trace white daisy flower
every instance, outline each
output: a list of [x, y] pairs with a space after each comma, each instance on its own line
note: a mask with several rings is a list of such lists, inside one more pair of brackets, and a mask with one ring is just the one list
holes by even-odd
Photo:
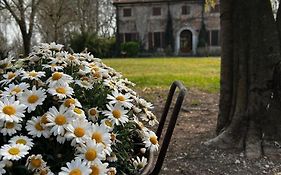
[[108, 130], [106, 126], [102, 125], [94, 124], [96, 125], [92, 125], [90, 132], [91, 139], [96, 141], [96, 143], [100, 143], [103, 144], [104, 148], [104, 152], [108, 155], [112, 152], [111, 145], [112, 141], [111, 140], [111, 135]]
[[66, 62], [69, 64], [76, 65], [80, 65], [81, 63], [81, 61], [74, 55], [69, 54], [66, 59]]
[[54, 64], [43, 64], [42, 67], [43, 65], [43, 70], [46, 69], [51, 69], [52, 72], [58, 71], [62, 71], [63, 70], [63, 66], [61, 66]]
[[10, 56], [4, 59], [5, 60], [0, 60], [0, 69], [4, 69], [3, 70], [11, 67], [12, 66], [11, 62], [12, 62], [14, 58]]
[[51, 169], [47, 166], [40, 168], [35, 171], [33, 175], [56, 175], [50, 170]]
[[27, 106], [27, 112], [29, 113], [35, 110], [38, 105], [43, 105], [43, 101], [45, 100], [47, 96], [44, 89], [40, 88], [38, 89], [37, 90], [35, 85], [34, 87], [33, 85], [32, 90], [26, 90], [19, 98], [20, 102], [26, 106]]
[[45, 125], [52, 128], [51, 129], [50, 132], [54, 134], [54, 136], [60, 135], [64, 135], [65, 134], [65, 130], [68, 124], [69, 124], [70, 116], [71, 115], [68, 108], [66, 108], [62, 105], [59, 109], [59, 112], [56, 107], [53, 106], [52, 109], [51, 107], [47, 113], [47, 117], [48, 123]]
[[142, 170], [147, 164], [147, 158], [143, 157], [140, 159], [141, 158], [137, 156], [136, 159], [133, 159], [133, 164], [136, 170]]
[[17, 144], [9, 145], [11, 144], [6, 144], [2, 146], [1, 145], [0, 152], [0, 156], [3, 156], [3, 160], [19, 160], [28, 154], [28, 151], [29, 147], [25, 145], [21, 144]]
[[64, 72], [55, 72], [51, 74], [53, 75], [47, 80], [47, 83], [49, 83], [49, 87], [52, 87], [59, 83], [60, 84], [66, 83], [70, 83], [73, 82], [73, 78], [72, 77], [68, 75], [63, 73]]
[[89, 119], [93, 122], [96, 122], [98, 120], [99, 114], [100, 111], [96, 108], [98, 107], [93, 107], [88, 110], [88, 115]]
[[15, 136], [13, 137], [9, 140], [10, 145], [11, 144], [22, 144], [28, 146], [30, 150], [32, 148], [34, 144], [32, 139], [31, 139], [26, 136]]
[[153, 104], [149, 102], [148, 102], [145, 100], [141, 98], [137, 98], [135, 99], [137, 103], [141, 106], [141, 108], [153, 109]]
[[88, 63], [86, 62], [85, 64], [84, 60], [79, 67], [79, 71], [77, 73], [80, 75], [85, 76], [85, 75], [90, 73], [91, 71], [90, 67], [87, 66]]
[[65, 45], [59, 44], [55, 44], [57, 43], [53, 42], [49, 44], [49, 49], [52, 50], [60, 51], [64, 46]]
[[117, 81], [113, 79], [106, 79], [103, 81], [103, 85], [107, 86], [108, 87], [113, 90], [117, 89]]
[[145, 136], [143, 141], [145, 145], [145, 147], [151, 149], [149, 150], [155, 151], [153, 150], [157, 151], [159, 147], [159, 145], [156, 134], [152, 131], [147, 131], [146, 133], [145, 131]]
[[24, 104], [20, 104], [20, 102], [19, 101], [15, 101], [15, 98], [13, 97], [9, 98], [5, 98], [2, 100], [0, 100], [0, 120], [2, 120], [12, 122], [18, 122], [23, 120], [21, 119], [25, 116], [24, 114], [26, 106]]
[[157, 118], [152, 112], [147, 110], [148, 109], [144, 109], [144, 113], [142, 114], [141, 114], [140, 118], [144, 121], [149, 122], [147, 123], [151, 126], [155, 126], [154, 125], [158, 124], [158, 122]]
[[121, 104], [125, 107], [130, 109], [133, 105], [131, 102], [132, 102], [132, 98], [131, 100], [130, 97], [131, 95], [128, 93], [127, 93], [124, 95], [121, 93], [117, 91], [113, 91], [111, 96], [109, 93], [107, 96], [108, 101], [109, 100], [111, 101], [108, 103], [113, 104], [119, 103]]
[[106, 106], [109, 111], [103, 111], [103, 113], [104, 115], [109, 117], [114, 123], [114, 124], [118, 125], [123, 124], [128, 122], [128, 116], [126, 115], [128, 111], [123, 109], [123, 107], [119, 105], [121, 104], [115, 104], [113, 107], [111, 104], [107, 104]]
[[79, 158], [77, 158], [73, 160], [69, 163], [69, 162], [66, 163], [67, 167], [62, 167], [61, 170], [63, 171], [59, 172], [59, 175], [89, 175], [92, 171], [85, 161], [83, 161]]
[[50, 133], [49, 129], [47, 129], [45, 125], [47, 123], [42, 123], [42, 118], [44, 117], [32, 117], [31, 120], [28, 120], [25, 128], [29, 132], [27, 133], [33, 137], [38, 137], [45, 136], [43, 137], [48, 138], [50, 137]]
[[0, 161], [0, 175], [4, 175], [6, 172], [6, 170], [4, 169], [6, 165], [5, 161]]
[[7, 84], [11, 82], [16, 78], [19, 76], [20, 72], [21, 71], [16, 71], [14, 72], [8, 72], [5, 74], [3, 76], [4, 79], [0, 81], [0, 84]]
[[66, 83], [59, 83], [61, 84], [57, 84], [54, 86], [49, 88], [48, 91], [51, 95], [57, 96], [59, 99], [63, 99], [67, 97], [71, 97], [71, 96], [74, 92], [72, 88]]
[[72, 98], [67, 98], [63, 103], [64, 106], [68, 108], [72, 106], [73, 106], [77, 107], [82, 108], [82, 106], [80, 102], [76, 99]]
[[101, 125], [105, 126], [109, 131], [112, 131], [114, 128], [114, 124], [112, 120], [110, 119], [104, 118], [106, 119], [101, 120]]
[[27, 71], [23, 71], [23, 73], [22, 80], [27, 79], [39, 81], [41, 79], [39, 78], [45, 77], [45, 72], [40, 71], [38, 72], [37, 72], [34, 70], [30, 71], [31, 72]]
[[75, 80], [75, 84], [79, 85], [79, 86], [84, 88], [87, 89], [92, 89], [93, 88], [93, 84], [91, 80], [87, 77], [83, 77], [79, 80]]
[[2, 127], [0, 131], [4, 136], [8, 135], [11, 136], [16, 133], [21, 130], [22, 126], [20, 123], [14, 122], [5, 122], [4, 126]]
[[77, 156], [88, 162], [88, 164], [96, 163], [100, 163], [102, 162], [100, 161], [105, 159], [105, 154], [103, 152], [103, 145], [95, 142], [95, 140], [89, 140], [84, 144], [86, 145], [82, 145], [76, 148], [77, 150]]
[[17, 95], [15, 96], [20, 96], [28, 87], [29, 89], [29, 84], [23, 82], [17, 85], [13, 84], [15, 83], [9, 84], [9, 86], [8, 87], [4, 87], [5, 91], [3, 91], [2, 96], [3, 97], [9, 97], [13, 96]]
[[117, 173], [117, 171], [115, 167], [110, 167], [108, 170], [107, 174], [110, 175], [116, 175]]
[[93, 163], [90, 167], [92, 171], [93, 172], [89, 175], [106, 175], [108, 170], [107, 167], [108, 167], [108, 163]]
[[85, 112], [81, 109], [76, 107], [72, 107], [71, 109], [70, 107], [71, 114], [72, 112], [72, 116], [75, 120], [75, 118], [80, 119], [86, 119], [86, 117]]
[[32, 155], [28, 157], [26, 161], [26, 165], [25, 165], [28, 169], [32, 171], [41, 169], [42, 168], [46, 167], [47, 164], [43, 159], [41, 154], [37, 154], [39, 155]]
[[71, 145], [74, 146], [77, 144], [83, 144], [87, 141], [86, 140], [90, 139], [89, 128], [90, 130], [90, 124], [86, 121], [81, 120], [77, 119], [70, 122], [70, 123], [67, 127], [67, 134], [66, 132], [65, 136], [67, 139], [71, 139]]

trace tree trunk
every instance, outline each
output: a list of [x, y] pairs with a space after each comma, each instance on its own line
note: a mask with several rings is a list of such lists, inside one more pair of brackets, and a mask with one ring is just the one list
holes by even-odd
[[30, 54], [31, 46], [31, 35], [22, 33], [23, 42], [24, 52], [24, 56], [28, 56], [29, 52]]
[[270, 1], [258, 0], [230, 0], [226, 1], [221, 1], [221, 44], [222, 48], [221, 63], [221, 90], [219, 112], [216, 132], [218, 133], [217, 137], [207, 142], [207, 144], [224, 148], [244, 148], [246, 155], [250, 158], [257, 158], [266, 152], [266, 144], [268, 140], [277, 139], [280, 137], [272, 130], [281, 128], [280, 109], [280, 102], [271, 98], [273, 91], [273, 72], [276, 65], [280, 59], [280, 45], [277, 26], [273, 16]]

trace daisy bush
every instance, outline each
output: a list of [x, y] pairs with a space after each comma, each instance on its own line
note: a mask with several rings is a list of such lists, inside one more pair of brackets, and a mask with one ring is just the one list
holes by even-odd
[[118, 72], [103, 64], [101, 60], [88, 53], [71, 54], [63, 50], [63, 45], [53, 43], [49, 44], [42, 44], [33, 48], [32, 53], [26, 58], [16, 60], [10, 57], [0, 61], [0, 88], [1, 92], [0, 107], [0, 174], [27, 174], [50, 175], [54, 174], [65, 175], [139, 174], [146, 165], [148, 151], [157, 151], [159, 145], [155, 133], [146, 127], [157, 123], [155, 115], [151, 112], [152, 104], [139, 97], [131, 88], [134, 84], [121, 76]]

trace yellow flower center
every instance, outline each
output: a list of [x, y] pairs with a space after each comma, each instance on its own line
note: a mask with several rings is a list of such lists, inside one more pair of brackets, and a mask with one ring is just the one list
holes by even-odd
[[31, 72], [29, 72], [29, 76], [34, 77], [35, 77], [39, 74], [37, 72], [33, 71]]
[[63, 115], [58, 115], [57, 117], [56, 115], [55, 122], [57, 125], [62, 125], [66, 123], [66, 117]]
[[4, 63], [0, 65], [0, 69], [4, 69], [4, 68], [8, 67], [9, 64], [8, 63]]
[[111, 140], [113, 143], [116, 139], [116, 134], [112, 133], [111, 134]]
[[36, 130], [41, 131], [45, 130], [44, 129], [39, 122], [35, 124], [35, 126]]
[[8, 152], [12, 155], [18, 155], [20, 152], [21, 151], [17, 148], [13, 147], [9, 149]]
[[96, 140], [97, 143], [102, 143], [103, 139], [102, 138], [102, 134], [99, 132], [94, 132], [92, 135], [92, 139]]
[[12, 105], [8, 105], [6, 106], [2, 109], [2, 110], [4, 114], [9, 115], [10, 115], [10, 116], [15, 114], [16, 112], [16, 111], [15, 107], [11, 106]]
[[9, 72], [8, 74], [8, 78], [9, 80], [15, 77], [17, 75], [13, 72]]
[[48, 173], [49, 172], [45, 169], [40, 169], [39, 175], [47, 175]]
[[11, 91], [17, 94], [18, 93], [22, 91], [22, 89], [18, 87], [16, 87]]
[[92, 149], [91, 149], [87, 150], [87, 152], [85, 153], [85, 157], [88, 161], [92, 161], [96, 159], [97, 155], [97, 154], [96, 150]]
[[56, 87], [56, 92], [61, 94], [65, 94], [66, 92], [65, 88], [63, 87], [58, 87], [57, 89]]
[[80, 115], [81, 114], [84, 112], [82, 110], [78, 108], [74, 108], [74, 112]]
[[16, 142], [17, 144], [21, 144], [26, 145], [27, 144], [26, 140], [22, 139], [18, 139]]
[[101, 76], [100, 72], [96, 71], [93, 76], [96, 78], [100, 78]]
[[70, 175], [82, 175], [82, 173], [80, 169], [76, 168], [77, 169], [73, 169], [69, 174]]
[[97, 114], [97, 110], [94, 108], [93, 108], [89, 110], [89, 114], [92, 116], [95, 116]]
[[14, 128], [15, 124], [12, 122], [7, 122], [5, 126], [7, 129], [11, 129]]
[[70, 107], [70, 106], [75, 104], [75, 100], [72, 98], [68, 98], [70, 99], [66, 99], [64, 103], [65, 107]]
[[109, 120], [105, 120], [105, 125], [109, 127], [112, 127], [113, 126], [111, 121]]
[[82, 82], [81, 80], [81, 84], [85, 86], [89, 86], [87, 85], [91, 84], [87, 81], [83, 80]]
[[52, 80], [56, 81], [57, 80], [61, 79], [63, 74], [60, 72], [56, 72], [52, 74]]
[[155, 145], [159, 142], [158, 141], [156, 136], [151, 136], [150, 138], [150, 142], [154, 145]]
[[75, 136], [79, 137], [83, 137], [85, 135], [85, 131], [84, 128], [76, 127], [78, 128], [75, 128], [74, 132]]
[[42, 163], [40, 159], [33, 158], [33, 160], [32, 158], [30, 162], [33, 167], [38, 168], [40, 167]]
[[32, 104], [37, 102], [39, 98], [37, 95], [30, 95], [27, 100], [29, 104], [30, 102]]
[[94, 165], [90, 167], [92, 168], [91, 169], [92, 171], [90, 175], [99, 175], [100, 171], [98, 166]]
[[71, 55], [67, 58], [72, 61], [76, 59], [75, 58], [73, 55]]
[[41, 117], [40, 122], [40, 123], [45, 124], [47, 124], [48, 123], [47, 114], [45, 114]]
[[121, 111], [116, 109], [112, 111], [113, 117], [116, 117], [114, 118], [119, 119], [121, 116]]
[[117, 96], [116, 99], [117, 100], [122, 102], [125, 101], [125, 97], [123, 96]]

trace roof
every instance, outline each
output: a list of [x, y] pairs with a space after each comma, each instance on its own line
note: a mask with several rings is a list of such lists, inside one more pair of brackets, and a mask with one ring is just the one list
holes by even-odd
[[175, 2], [184, 1], [188, 2], [186, 1], [193, 2], [191, 1], [196, 2], [202, 2], [202, 0], [113, 0], [113, 2], [115, 5], [120, 4], [128, 4], [143, 3], [152, 3], [167, 2]]

